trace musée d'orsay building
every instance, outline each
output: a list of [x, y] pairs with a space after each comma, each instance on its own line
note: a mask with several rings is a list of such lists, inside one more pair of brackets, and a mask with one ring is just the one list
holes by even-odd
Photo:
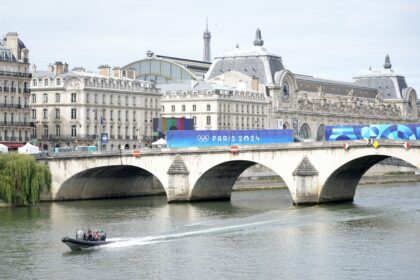
[[354, 82], [343, 82], [317, 78], [295, 73], [285, 67], [280, 56], [268, 52], [261, 37], [261, 32], [258, 28], [252, 48], [244, 50], [238, 48], [215, 58], [210, 65], [209, 61], [210, 36], [207, 29], [204, 33], [204, 54], [203, 61], [195, 61], [155, 55], [149, 51], [147, 58], [128, 64], [125, 69], [135, 69], [138, 78], [157, 82], [162, 91], [162, 117], [192, 117], [197, 121], [195, 129], [240, 129], [285, 128], [293, 129], [301, 138], [319, 140], [324, 139], [324, 126], [338, 124], [411, 123], [419, 121], [419, 106], [416, 91], [407, 85], [404, 77], [394, 72], [388, 54], [382, 69], [376, 70], [371, 69], [365, 74], [354, 77]]

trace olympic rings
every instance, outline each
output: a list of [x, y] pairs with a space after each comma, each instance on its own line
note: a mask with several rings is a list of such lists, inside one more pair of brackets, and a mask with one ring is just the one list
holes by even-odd
[[208, 135], [197, 135], [197, 140], [200, 142], [206, 142], [210, 140], [210, 136]]

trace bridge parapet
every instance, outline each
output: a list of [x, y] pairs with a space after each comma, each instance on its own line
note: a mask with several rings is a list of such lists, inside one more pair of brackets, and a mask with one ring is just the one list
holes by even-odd
[[[281, 177], [287, 184], [295, 204], [328, 202], [332, 201], [353, 199], [354, 193], [361, 176], [374, 164], [385, 158], [393, 157], [398, 158], [420, 168], [420, 141], [378, 140], [379, 145], [376, 149], [367, 141], [355, 140], [357, 141], [327, 142], [309, 142], [273, 145], [239, 146], [239, 153], [231, 153], [230, 147], [156, 149], [142, 150], [140, 158], [132, 156], [131, 151], [124, 151], [112, 153], [92, 154], [56, 155], [40, 159], [48, 164], [53, 175], [53, 188], [50, 199], [68, 199], [57, 195], [65, 182], [84, 171], [93, 169], [110, 168], [114, 170], [108, 174], [127, 174], [128, 170], [117, 172], [115, 170], [122, 170], [126, 167], [133, 172], [137, 172], [142, 179], [131, 179], [132, 183], [147, 182], [148, 190], [153, 189], [151, 175], [156, 179], [163, 188], [169, 201], [182, 201], [220, 199], [230, 199], [232, 188], [238, 176], [247, 168], [255, 164], [260, 164], [269, 168]], [[404, 143], [410, 143], [410, 148], [404, 147]], [[348, 144], [348, 148], [343, 147], [344, 142]], [[121, 183], [117, 183], [116, 188], [121, 187]], [[118, 182], [122, 182], [124, 178], [120, 178]], [[85, 194], [91, 193], [84, 189]], [[96, 174], [106, 174], [100, 171]], [[107, 189], [112, 189], [110, 184]], [[107, 195], [114, 192], [109, 191]]]

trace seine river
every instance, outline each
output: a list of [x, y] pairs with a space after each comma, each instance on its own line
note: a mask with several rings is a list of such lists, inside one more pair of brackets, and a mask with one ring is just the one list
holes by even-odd
[[[185, 204], [167, 204], [165, 197], [152, 197], [128, 199], [46, 203], [30, 208], [0, 209], [0, 279], [7, 279], [420, 279], [420, 182], [400, 185], [374, 185], [358, 187], [354, 203], [300, 207], [293, 206], [287, 190], [235, 192], [230, 202], [220, 202]], [[76, 228], [90, 227], [107, 231], [108, 239], [118, 241], [102, 247], [79, 252], [72, 252], [59, 240], [64, 236], [73, 236]]]

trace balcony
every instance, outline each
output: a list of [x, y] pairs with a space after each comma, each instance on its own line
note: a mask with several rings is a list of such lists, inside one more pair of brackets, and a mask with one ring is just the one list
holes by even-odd
[[14, 141], [29, 142], [30, 140], [30, 138], [28, 137], [21, 137], [9, 136], [3, 137], [5, 136], [0, 136], [0, 141]]
[[31, 127], [31, 123], [27, 122], [10, 122], [12, 121], [7, 122], [6, 120], [6, 122], [2, 121], [4, 122], [0, 122], [0, 126], [4, 126], [19, 127]]
[[98, 137], [95, 135], [90, 135], [82, 134], [74, 136], [70, 135], [64, 135], [66, 134], [62, 135], [43, 135], [41, 136], [41, 140], [58, 141], [74, 141], [76, 140], [81, 141], [85, 141], [94, 140]]
[[24, 107], [19, 104], [10, 104], [0, 103], [0, 108], [11, 108], [20, 109]]
[[32, 78], [32, 74], [30, 73], [10, 72], [12, 71], [0, 71], [0, 76], [7, 77], [17, 77], [28, 78]]

